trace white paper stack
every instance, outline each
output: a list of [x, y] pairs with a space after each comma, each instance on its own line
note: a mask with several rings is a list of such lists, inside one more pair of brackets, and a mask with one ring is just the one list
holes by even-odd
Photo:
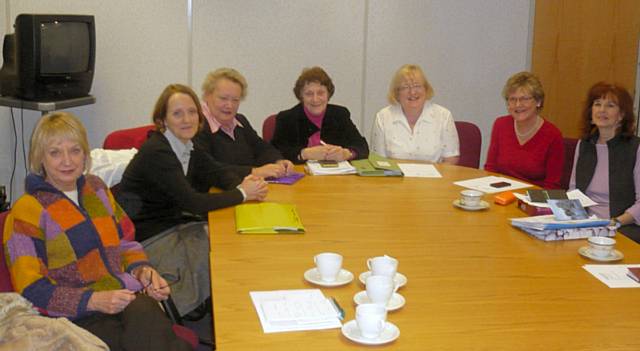
[[343, 161], [337, 162], [337, 166], [335, 165], [328, 166], [323, 164], [323, 162], [315, 161], [311, 160], [306, 162], [306, 168], [308, 172], [313, 175], [337, 175], [356, 174], [356, 168], [351, 165], [348, 161]]
[[314, 330], [340, 328], [342, 325], [339, 319], [339, 313], [319, 289], [302, 289], [298, 290], [287, 290], [271, 291], [249, 292], [265, 333], [308, 330]]

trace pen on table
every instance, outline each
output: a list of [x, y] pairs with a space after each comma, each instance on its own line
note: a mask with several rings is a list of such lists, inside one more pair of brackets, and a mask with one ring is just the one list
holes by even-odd
[[338, 313], [338, 317], [340, 320], [344, 320], [345, 314], [344, 310], [341, 307], [338, 303], [335, 298], [331, 297], [330, 300], [330, 301]]

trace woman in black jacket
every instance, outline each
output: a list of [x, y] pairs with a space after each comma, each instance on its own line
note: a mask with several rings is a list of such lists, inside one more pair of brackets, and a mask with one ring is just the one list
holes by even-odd
[[351, 120], [349, 110], [344, 107], [327, 103], [335, 91], [332, 80], [322, 68], [318, 67], [303, 70], [296, 82], [293, 90], [300, 103], [288, 110], [280, 112], [276, 119], [276, 126], [272, 144], [278, 148], [286, 158], [295, 163], [302, 163], [308, 160], [330, 160], [341, 161], [368, 157], [369, 151], [367, 143]]
[[[262, 178], [249, 175], [242, 180], [233, 172], [213, 159], [193, 138], [204, 123], [204, 116], [196, 94], [189, 87], [174, 83], [165, 88], [155, 105], [153, 119], [156, 128], [129, 164], [123, 175], [118, 201], [136, 225], [136, 240], [141, 241], [152, 263], [169, 282], [174, 283], [172, 295], [181, 316], [201, 305], [210, 294], [209, 271], [209, 243], [206, 216], [209, 211], [231, 206], [250, 200], [263, 200], [267, 194], [267, 186]], [[222, 188], [224, 192], [208, 193], [211, 187]]]

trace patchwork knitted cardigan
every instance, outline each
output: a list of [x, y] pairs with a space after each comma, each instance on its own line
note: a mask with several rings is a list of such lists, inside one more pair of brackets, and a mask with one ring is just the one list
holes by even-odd
[[118, 289], [141, 290], [141, 284], [129, 272], [136, 267], [149, 263], [140, 243], [134, 241], [134, 225], [116, 202], [107, 187], [98, 177], [90, 175], [82, 176], [77, 181], [79, 206], [38, 175], [31, 174], [26, 177], [26, 192], [15, 204], [5, 223], [3, 240], [7, 262], [15, 290], [27, 298], [46, 315], [61, 316], [76, 319], [91, 314], [87, 309], [87, 304], [94, 291], [101, 291]]

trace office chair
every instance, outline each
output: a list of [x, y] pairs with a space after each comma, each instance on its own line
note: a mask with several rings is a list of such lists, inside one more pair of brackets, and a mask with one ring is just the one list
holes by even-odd
[[569, 186], [572, 170], [575, 152], [578, 140], [574, 138], [563, 138], [564, 150], [564, 162], [562, 174], [561, 178], [560, 183], [561, 188], [566, 190]]
[[470, 122], [455, 121], [455, 125], [457, 130], [459, 141], [459, 146], [460, 156], [458, 165], [473, 168], [479, 168], [482, 138], [480, 129], [474, 124]]
[[276, 115], [272, 114], [265, 119], [263, 123], [262, 130], [262, 136], [265, 141], [269, 143], [270, 143], [273, 137], [275, 129], [276, 123]]
[[105, 149], [117, 150], [134, 148], [139, 149], [143, 143], [147, 140], [149, 132], [155, 129], [155, 125], [147, 125], [139, 127], [117, 130], [107, 135], [102, 146]]

